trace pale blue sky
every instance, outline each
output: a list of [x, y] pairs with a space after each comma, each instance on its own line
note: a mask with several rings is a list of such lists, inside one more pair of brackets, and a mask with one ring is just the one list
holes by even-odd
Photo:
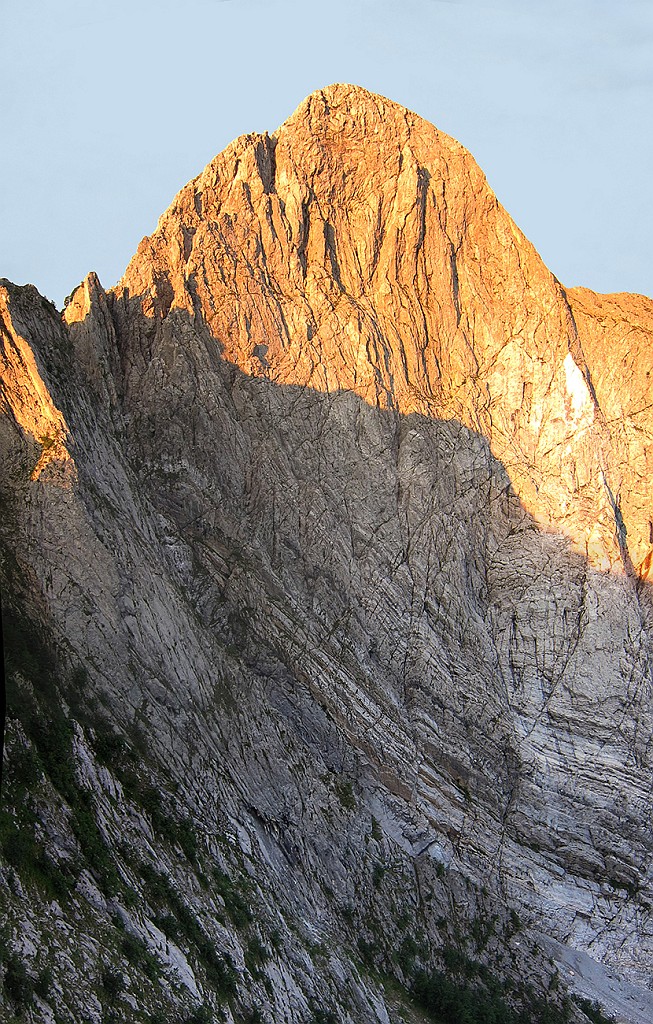
[[653, 1], [555, 0], [357, 0], [316, 3], [303, 0], [0, 0], [0, 94], [3, 144], [0, 165], [0, 274], [21, 283], [31, 281], [58, 304], [91, 268], [108, 288], [119, 278], [142, 236], [150, 232], [176, 192], [234, 137], [248, 131], [275, 130], [309, 92], [335, 81], [355, 82], [404, 104], [461, 141], [474, 154], [499, 198], [557, 276], [567, 285], [582, 284], [600, 291], [631, 290], [653, 295], [651, 169], [653, 154]]

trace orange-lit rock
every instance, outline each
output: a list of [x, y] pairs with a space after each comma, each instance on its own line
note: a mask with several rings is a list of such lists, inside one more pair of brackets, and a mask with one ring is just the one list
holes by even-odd
[[67, 449], [68, 429], [61, 411], [56, 407], [28, 340], [19, 333], [21, 314], [28, 310], [28, 332], [34, 329], [32, 302], [45, 303], [35, 290], [14, 290], [14, 302], [23, 301], [23, 309], [15, 309], [8, 289], [0, 281], [0, 374], [2, 382], [0, 393], [0, 415], [9, 416], [11, 422], [31, 440], [31, 457], [36, 456], [32, 466], [23, 466], [21, 472], [33, 481], [38, 480], [45, 471], [49, 482], [55, 482], [63, 486], [69, 486], [75, 475], [74, 464]]
[[372, 405], [461, 422], [489, 439], [494, 455], [503, 462], [523, 503], [541, 525], [563, 533], [599, 569], [641, 565], [651, 550], [649, 507], [653, 505], [644, 450], [653, 422], [645, 391], [652, 366], [653, 302], [638, 296], [596, 297], [581, 289], [566, 293], [498, 202], [473, 158], [459, 144], [404, 108], [352, 86], [334, 86], [310, 96], [273, 136], [248, 135], [238, 139], [178, 194], [151, 237], [144, 239], [115, 293], [119, 299], [137, 301], [145, 317], [161, 319], [177, 307], [208, 324], [222, 354], [249, 375], [326, 391], [350, 389]]

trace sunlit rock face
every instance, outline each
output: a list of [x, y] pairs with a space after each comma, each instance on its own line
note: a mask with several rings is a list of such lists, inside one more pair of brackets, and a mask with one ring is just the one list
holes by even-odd
[[[649, 362], [645, 355], [653, 328], [653, 303], [639, 296], [597, 297], [581, 288], [566, 292], [496, 200], [474, 159], [459, 144], [398, 105], [347, 85], [311, 95], [275, 136], [245, 136], [237, 140], [178, 195], [151, 237], [143, 240], [115, 294], [155, 323], [176, 308], [207, 325], [223, 356], [248, 374], [284, 384], [307, 385], [318, 391], [349, 390], [376, 407], [458, 421], [486, 438], [495, 457], [503, 462], [523, 504], [541, 524], [567, 536], [593, 566], [604, 569], [621, 565], [627, 553], [638, 568], [651, 551], [649, 516], [626, 496], [621, 467], [628, 466], [643, 497], [647, 485], [646, 443], [652, 420], [647, 398]], [[624, 518], [628, 542], [621, 544], [614, 517]]]
[[[88, 699], [98, 701], [120, 738], [146, 737], [139, 770], [197, 835], [194, 859], [161, 828], [113, 763], [100, 762], [100, 725], [78, 713], [73, 758], [124, 887], [107, 900], [93, 864], [68, 898], [85, 913], [84, 936], [120, 916], [157, 956], [169, 988], [145, 993], [120, 960], [137, 1011], [219, 1000], [195, 935], [162, 941], [160, 907], [124, 848], [126, 835], [139, 863], [162, 864], [236, 974], [224, 1013], [260, 1012], [264, 1020], [315, 1021], [327, 1009], [339, 1020], [411, 1019], [419, 971], [450, 966], [453, 946], [515, 984], [527, 980], [556, 1004], [568, 990], [600, 1002], [620, 1020], [648, 1024], [653, 1017], [651, 909], [651, 552], [650, 454], [653, 302], [640, 296], [604, 296], [560, 286], [502, 208], [472, 158], [460, 145], [403, 108], [352, 86], [335, 86], [310, 96], [276, 134], [239, 138], [183, 189], [109, 294], [91, 274], [58, 317], [33, 290], [4, 288], [2, 457], [6, 459], [4, 544], [22, 573], [11, 600], [27, 602], [58, 644], [62, 677], [83, 665]], [[215, 866], [224, 874], [245, 871], [257, 912], [242, 929], [226, 917], [224, 892], [203, 885]], [[44, 830], [61, 851], [82, 841], [68, 833], [65, 793], [59, 819]], [[44, 935], [49, 917], [35, 896], [28, 913], [30, 934]], [[252, 964], [254, 933], [270, 955]], [[16, 715], [10, 753], [26, 732]], [[400, 990], [384, 985], [379, 970], [396, 977]], [[84, 985], [71, 1012], [82, 1019]]]

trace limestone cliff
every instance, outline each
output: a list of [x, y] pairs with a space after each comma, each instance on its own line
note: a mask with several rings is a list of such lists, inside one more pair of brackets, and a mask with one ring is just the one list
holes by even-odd
[[[648, 579], [653, 549], [649, 462], [652, 301], [562, 288], [499, 204], [473, 159], [458, 143], [390, 101], [349, 86], [333, 86], [308, 98], [276, 134], [239, 138], [181, 191], [110, 293], [90, 274], [59, 317], [32, 289], [2, 288], [3, 587], [10, 620], [9, 785], [17, 816], [4, 822], [10, 1004], [16, 1009], [20, 955], [28, 964], [31, 1005], [71, 1020], [221, 1013], [236, 1020], [297, 1021], [478, 1020], [583, 1020], [582, 999], [596, 999], [620, 1020], [645, 1024], [653, 1017], [651, 906], [651, 606]], [[51, 990], [37, 977], [36, 948], [52, 960]], [[62, 948], [75, 937], [81, 953], [64, 964]]]

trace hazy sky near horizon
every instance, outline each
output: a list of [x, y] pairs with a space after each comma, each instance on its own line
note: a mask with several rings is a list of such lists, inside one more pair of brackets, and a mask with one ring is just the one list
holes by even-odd
[[653, 296], [651, 168], [653, 161], [653, 3], [649, 0], [493, 0], [331, 0], [327, 3], [293, 0], [67, 0], [0, 0], [0, 99], [2, 103], [2, 159], [0, 163], [0, 276], [34, 284], [58, 305], [89, 270], [96, 270], [106, 288], [117, 282], [143, 235], [150, 233], [177, 191], [235, 136], [250, 131], [275, 130], [309, 92], [335, 81], [354, 82], [406, 105], [466, 145], [481, 166], [498, 197], [556, 275], [567, 285], [582, 284], [599, 291], [637, 291]]

